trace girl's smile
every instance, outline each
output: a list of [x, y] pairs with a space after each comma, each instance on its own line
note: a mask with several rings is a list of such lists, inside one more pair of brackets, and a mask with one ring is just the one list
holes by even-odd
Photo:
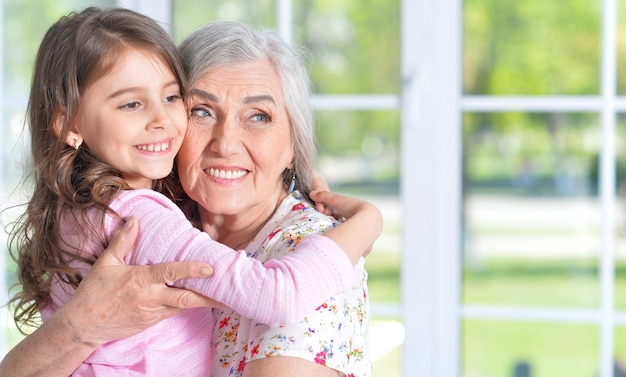
[[153, 180], [163, 178], [171, 172], [174, 159], [182, 143], [187, 125], [187, 118], [178, 81], [167, 65], [160, 59], [139, 50], [128, 50], [110, 71], [88, 85], [82, 97], [77, 116], [66, 140], [69, 145], [84, 142], [98, 158], [120, 172], [129, 185], [134, 188], [150, 188]]

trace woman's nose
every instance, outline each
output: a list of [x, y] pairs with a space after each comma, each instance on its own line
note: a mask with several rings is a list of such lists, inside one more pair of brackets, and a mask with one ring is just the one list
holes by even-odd
[[241, 136], [240, 128], [236, 120], [231, 118], [227, 118], [217, 124], [214, 128], [211, 136], [210, 147], [213, 152], [223, 157], [228, 157], [238, 153], [241, 142]]

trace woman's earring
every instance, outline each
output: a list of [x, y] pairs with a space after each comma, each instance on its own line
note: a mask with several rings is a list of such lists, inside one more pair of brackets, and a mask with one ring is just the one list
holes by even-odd
[[74, 149], [78, 150], [82, 143], [83, 142], [78, 142], [75, 138], [74, 141], [74, 146], [73, 144]]
[[293, 175], [288, 191], [288, 193], [290, 193], [294, 191], [296, 183], [296, 179], [295, 170], [293, 174]]

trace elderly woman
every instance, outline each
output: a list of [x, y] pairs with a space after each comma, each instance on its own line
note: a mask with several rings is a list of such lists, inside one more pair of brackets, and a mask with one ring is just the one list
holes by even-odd
[[[335, 220], [316, 211], [307, 199], [310, 191], [315, 151], [313, 142], [314, 126], [310, 104], [308, 75], [298, 55], [272, 31], [259, 32], [245, 24], [229, 21], [220, 21], [206, 25], [189, 36], [181, 45], [180, 49], [189, 83], [186, 102], [191, 115], [186, 144], [178, 156], [178, 171], [183, 188], [198, 205], [202, 228], [216, 239], [235, 249], [245, 248], [249, 256], [265, 261], [293, 252], [295, 244], [307, 234], [326, 232], [337, 224]], [[279, 369], [282, 375], [315, 376], [367, 376], [372, 373], [367, 336], [369, 306], [366, 282], [367, 276], [361, 260], [355, 268], [357, 276], [352, 287], [341, 294], [330, 298], [300, 323], [272, 328], [241, 317], [232, 310], [221, 310], [213, 336], [216, 351], [212, 376], [274, 376]], [[296, 189], [289, 193], [288, 186]]]
[[[182, 47], [190, 82], [188, 98], [191, 119], [188, 136], [179, 156], [178, 169], [184, 189], [198, 204], [197, 219], [213, 238], [236, 249], [245, 248], [251, 256], [264, 261], [294, 251], [294, 247], [305, 234], [325, 232], [337, 224], [334, 219], [314, 211], [308, 199], [314, 159], [313, 128], [306, 72], [295, 54], [272, 33], [259, 33], [239, 23], [216, 23], [200, 30], [188, 38]], [[121, 253], [116, 249], [114, 254], [105, 253], [81, 284], [75, 296], [48, 322], [14, 349], [0, 365], [0, 375], [67, 375], [100, 344], [136, 333], [183, 308], [207, 304], [202, 298], [189, 292], [164, 287], [163, 283], [186, 277], [201, 277], [204, 271], [202, 264], [172, 264], [165, 266], [135, 267], [123, 266]], [[367, 300], [366, 277], [362, 261], [355, 267], [359, 277], [350, 290], [328, 300], [300, 323], [277, 329], [260, 326], [231, 312], [219, 311], [221, 317], [213, 337], [217, 349], [213, 375], [245, 374], [263, 375], [271, 373], [306, 375], [370, 375], [367, 341]], [[330, 205], [339, 208], [342, 215], [350, 216], [359, 205], [347, 198], [342, 202], [335, 197], [325, 195]], [[380, 213], [371, 207], [372, 229], [356, 230], [375, 238], [380, 230]], [[143, 285], [157, 294], [153, 297], [141, 291]], [[122, 280], [114, 280], [108, 276], [123, 276]], [[176, 307], [158, 309], [162, 305]], [[270, 355], [283, 357], [263, 358]]]

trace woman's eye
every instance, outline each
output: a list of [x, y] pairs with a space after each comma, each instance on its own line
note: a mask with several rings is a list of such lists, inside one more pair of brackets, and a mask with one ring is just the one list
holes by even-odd
[[192, 107], [190, 111], [190, 116], [193, 118], [197, 118], [203, 120], [214, 117], [214, 113], [209, 109], [204, 107]]
[[259, 114], [254, 114], [251, 118], [253, 121], [258, 122], [267, 122], [270, 120], [268, 115], [267, 115], [263, 113], [257, 113]]
[[135, 101], [124, 104], [125, 105], [120, 106], [120, 109], [127, 110], [134, 109], [140, 106], [140, 103]]
[[210, 115], [208, 111], [204, 109], [200, 108], [192, 108], [190, 112], [192, 116], [202, 117], [206, 117]]

